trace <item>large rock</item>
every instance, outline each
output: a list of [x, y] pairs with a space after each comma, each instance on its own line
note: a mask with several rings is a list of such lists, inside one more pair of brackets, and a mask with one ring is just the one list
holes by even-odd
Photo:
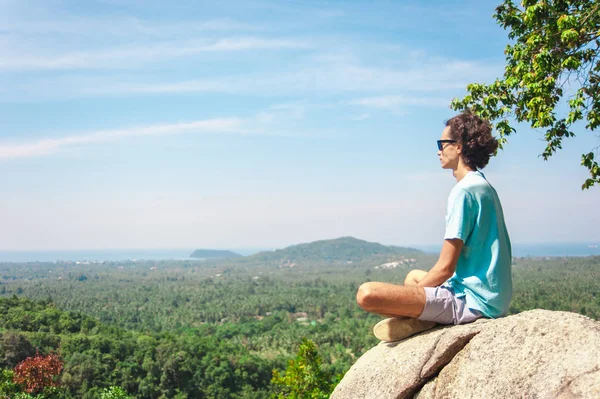
[[384, 399], [389, 398], [416, 398], [420, 399], [441, 398], [581, 398], [600, 399], [600, 323], [575, 313], [534, 310], [495, 320], [479, 320], [474, 323], [465, 325], [440, 327], [396, 343], [381, 343], [364, 354], [346, 374], [333, 393], [331, 399], [362, 398]]

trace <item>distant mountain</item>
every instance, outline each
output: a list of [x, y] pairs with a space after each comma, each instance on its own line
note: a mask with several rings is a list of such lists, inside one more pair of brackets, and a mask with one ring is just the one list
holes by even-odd
[[383, 258], [393, 256], [413, 256], [423, 254], [423, 252], [419, 250], [411, 248], [392, 246], [385, 246], [378, 243], [370, 242], [350, 237], [341, 237], [341, 238], [317, 241], [309, 243], [294, 245], [283, 249], [267, 252], [262, 252], [245, 258], [249, 261], [256, 262], [287, 261], [361, 261], [370, 258], [379, 257]]
[[218, 259], [233, 258], [242, 257], [242, 255], [231, 251], [225, 250], [198, 249], [189, 256], [193, 258], [212, 259]]

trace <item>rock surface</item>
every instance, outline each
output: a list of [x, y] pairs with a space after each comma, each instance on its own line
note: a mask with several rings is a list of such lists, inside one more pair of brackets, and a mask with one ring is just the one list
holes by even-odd
[[600, 323], [575, 313], [540, 310], [535, 310], [495, 320], [479, 320], [472, 324], [439, 327], [396, 343], [381, 343], [364, 354], [345, 375], [332, 394], [331, 399], [363, 398], [367, 399], [406, 398], [430, 399], [435, 398], [585, 398], [600, 399]]

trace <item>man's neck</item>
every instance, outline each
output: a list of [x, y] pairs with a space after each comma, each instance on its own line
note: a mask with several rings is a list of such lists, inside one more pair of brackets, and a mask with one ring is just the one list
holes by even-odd
[[470, 168], [461, 162], [453, 172], [453, 174], [458, 183], [459, 182], [470, 172], [474, 170]]

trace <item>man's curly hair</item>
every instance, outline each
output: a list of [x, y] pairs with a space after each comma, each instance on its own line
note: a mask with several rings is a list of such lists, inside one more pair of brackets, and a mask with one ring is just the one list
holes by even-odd
[[473, 170], [482, 169], [487, 165], [491, 156], [495, 154], [498, 148], [498, 140], [492, 136], [492, 128], [490, 123], [475, 115], [468, 110], [446, 121], [446, 126], [450, 127], [450, 136], [462, 146], [461, 158], [466, 165]]

